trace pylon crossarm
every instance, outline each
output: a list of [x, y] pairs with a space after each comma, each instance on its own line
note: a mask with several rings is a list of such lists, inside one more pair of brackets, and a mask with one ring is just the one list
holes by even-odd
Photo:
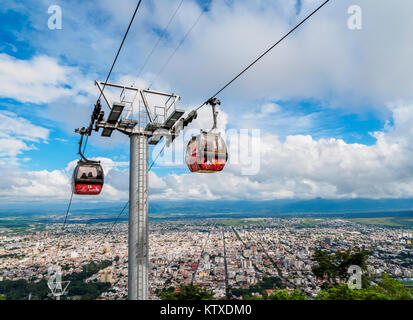
[[105, 100], [105, 103], [106, 101], [108, 107], [110, 108], [108, 109], [112, 109], [112, 104], [107, 96], [104, 91], [100, 81], [95, 81], [95, 83], [98, 87], [100, 91], [100, 92]]

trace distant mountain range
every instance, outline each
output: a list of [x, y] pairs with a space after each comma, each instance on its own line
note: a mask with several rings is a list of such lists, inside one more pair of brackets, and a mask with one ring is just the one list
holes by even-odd
[[284, 200], [262, 201], [207, 201], [185, 202], [151, 202], [150, 207], [150, 213], [203, 213], [207, 212], [214, 213], [265, 213], [269, 214], [282, 213], [322, 213], [345, 212], [373, 212], [382, 211], [413, 210], [413, 199], [386, 199], [380, 200], [358, 199], [329, 200], [319, 198], [308, 200]]
[[[149, 212], [152, 217], [177, 217], [181, 216], [198, 217], [229, 215], [242, 216], [267, 216], [316, 215], [341, 216], [345, 213], [354, 216], [375, 212], [391, 213], [395, 215], [402, 211], [413, 211], [413, 199], [384, 199], [380, 200], [360, 199], [327, 200], [318, 198], [310, 200], [284, 200], [262, 201], [185, 201], [181, 202], [163, 201], [150, 201]], [[33, 202], [29, 203], [0, 203], [0, 217], [15, 216], [60, 215], [66, 213], [67, 203], [54, 203]], [[109, 216], [116, 215], [126, 203], [114, 202], [77, 202], [72, 203], [71, 215], [78, 216]]]

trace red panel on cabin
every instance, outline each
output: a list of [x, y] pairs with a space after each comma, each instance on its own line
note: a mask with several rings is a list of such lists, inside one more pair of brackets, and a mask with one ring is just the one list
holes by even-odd
[[188, 164], [188, 166], [191, 172], [217, 172], [222, 171], [225, 166], [226, 162], [226, 161], [221, 160], [217, 160], [212, 163], [197, 163], [195, 162]]
[[96, 184], [76, 184], [75, 187], [75, 194], [88, 195], [99, 195], [102, 189], [102, 185]]

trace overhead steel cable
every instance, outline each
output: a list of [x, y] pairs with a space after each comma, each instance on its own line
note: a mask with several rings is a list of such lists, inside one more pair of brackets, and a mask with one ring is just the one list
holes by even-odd
[[118, 221], [120, 217], [121, 216], [128, 205], [129, 203], [129, 201], [128, 201], [118, 215], [115, 220], [111, 227], [109, 228], [108, 233], [111, 231]]
[[[57, 259], [57, 255], [60, 248], [60, 245], [62, 237], [64, 233], [65, 228], [67, 221], [67, 220], [70, 210], [73, 198], [74, 192], [72, 189], [71, 195], [68, 206], [66, 212], [64, 220], [62, 227], [61, 232], [59, 236], [58, 243], [56, 249], [57, 247], [55, 258], [56, 256], [56, 261]], [[55, 262], [57, 263], [57, 261]]]
[[[151, 83], [148, 88], [149, 89], [153, 86], [154, 82], [166, 68], [172, 59], [183, 44], [186, 40], [189, 35], [195, 27], [199, 22], [201, 18], [204, 14], [209, 6], [212, 0], [209, 0], [195, 21], [192, 25], [188, 30], [178, 45], [171, 54], [166, 61]], [[163, 152], [166, 146], [165, 144], [163, 147], [151, 164], [149, 168], [149, 172], [153, 166], [156, 162], [161, 153]]]
[[[135, 19], [137, 13], [140, 7], [142, 0], [139, 0], [133, 14], [123, 38], [110, 69], [110, 70], [106, 78], [104, 85], [97, 101], [101, 99], [103, 92], [110, 77], [117, 61], [124, 44], [131, 27]], [[62, 231], [64, 231], [66, 224], [72, 201], [74, 192], [72, 191], [71, 196], [67, 210], [62, 228]], [[88, 134], [86, 139], [85, 146], [84, 145], [83, 153], [85, 152], [89, 135]], [[60, 241], [62, 234], [61, 235], [59, 241], [58, 250], [60, 245]]]
[[85, 144], [83, 150], [82, 154], [83, 153], [84, 155], [88, 141], [89, 134], [88, 136], [87, 134]]
[[64, 221], [62, 228], [62, 232], [63, 231], [66, 225], [68, 216], [71, 206], [74, 193], [74, 191], [72, 190], [70, 199], [66, 213]]
[[114, 60], [106, 79], [103, 87], [101, 92], [100, 93], [98, 100], [99, 101], [102, 96], [104, 90], [112, 72], [114, 67], [116, 63], [120, 53], [128, 34], [130, 29], [132, 25], [139, 8], [142, 1], [143, 0], [139, 0], [134, 12], [127, 29], [125, 33], [121, 43]]
[[176, 9], [170, 18], [167, 24], [163, 30], [163, 31], [159, 37], [157, 42], [155, 44], [150, 52], [145, 59], [145, 60], [138, 74], [137, 79], [141, 75], [144, 69], [160, 43], [164, 37], [166, 35], [169, 28], [169, 27], [180, 9], [184, 1], [185, 0], [181, 0], [178, 5]]
[[227, 83], [213, 95], [197, 108], [194, 110], [196, 111], [203, 107], [210, 99], [214, 98], [229, 86], [248, 70], [273, 49], [291, 34], [297, 29], [305, 22], [323, 7], [331, 0], [327, 0], [323, 3], [293, 28], [279, 40], [270, 47], [263, 53], [251, 63], [246, 67], [231, 80]]
[[[128, 27], [124, 35], [121, 43], [115, 57], [105, 81], [103, 87], [97, 100], [97, 102], [99, 102], [102, 96], [106, 86], [107, 82], [108, 82], [119, 56], [124, 44], [130, 29], [133, 23], [137, 13], [141, 4], [142, 0], [139, 0], [136, 7], [128, 26]], [[93, 119], [89, 126], [88, 131], [88, 132], [85, 144], [83, 151], [84, 154], [85, 152], [89, 135], [91, 134], [93, 123]]]
[[124, 212], [126, 208], [129, 204], [129, 202], [128, 200], [122, 209], [117, 216], [113, 223], [105, 233], [102, 239], [102, 241], [107, 238], [107, 237], [111, 232], [115, 226], [118, 222], [120, 217]]
[[164, 144], [164, 145], [160, 151], [152, 162], [149, 168], [148, 172], [151, 171], [152, 168], [161, 154], [164, 150], [166, 146], [166, 144]]
[[[203, 107], [210, 99], [214, 98], [229, 86], [248, 70], [279, 44], [284, 40], [297, 29], [305, 22], [323, 7], [331, 0], [327, 0], [318, 7], [307, 16], [279, 40], [270, 47], [263, 53], [227, 83], [212, 96], [201, 105], [194, 110], [196, 111]], [[167, 60], [165, 64], [162, 67], [160, 71], [155, 78], [155, 79], [161, 74], [175, 54], [182, 45], [190, 33], [199, 21], [206, 10], [203, 10], [195, 22], [188, 31], [177, 47]], [[163, 151], [166, 146], [165, 144], [156, 157], [152, 162], [150, 166], [148, 171], [150, 171], [160, 155]], [[124, 211], [128, 202], [122, 210], [116, 219], [110, 230], [111, 230], [118, 220], [120, 216]], [[108, 76], [109, 77], [113, 67], [113, 65]], [[153, 81], [149, 87], [149, 88], [153, 85]], [[139, 7], [140, 1], [139, 1], [137, 9]], [[108, 79], [104, 82], [106, 83]]]
[[212, 0], [209, 0], [195, 21], [186, 33], [178, 45], [170, 55], [165, 62], [156, 75], [154, 79], [149, 86], [148, 89], [150, 89], [153, 85], [157, 78], [161, 75], [168, 65], [177, 52], [186, 40], [189, 35], [198, 23], [208, 7]]
[[[212, 99], [214, 98], [229, 86], [248, 70], [266, 55], [273, 49], [290, 35], [303, 24], [311, 17], [329, 2], [331, 0], [327, 0], [324, 2], [307, 16], [299, 23], [280, 39], [270, 47], [263, 53], [251, 63], [247, 66], [213, 95], [193, 111], [197, 111], [208, 103]], [[186, 39], [189, 34], [198, 22], [200, 18], [201, 18], [205, 11], [203, 10], [193, 25], [189, 30], [182, 40], [178, 46], [174, 51], [155, 78], [155, 79], [161, 74], [177, 51]], [[155, 164], [156, 160], [163, 151], [165, 147], [165, 145], [151, 165], [150, 168]], [[149, 87], [149, 88], [153, 85], [154, 81], [153, 80]], [[208, 6], [211, 1], [210, 0], [206, 7]]]
[[[106, 238], [113, 229], [114, 227], [118, 222], [120, 217], [124, 212], [129, 203], [129, 201], [127, 201], [125, 205], [116, 218], [114, 222], [105, 234], [104, 239]], [[161, 151], [160, 151], [155, 159], [152, 163], [148, 170], [148, 172], [150, 172], [153, 166], [160, 155], [163, 151], [165, 149], [166, 145], [164, 145]]]

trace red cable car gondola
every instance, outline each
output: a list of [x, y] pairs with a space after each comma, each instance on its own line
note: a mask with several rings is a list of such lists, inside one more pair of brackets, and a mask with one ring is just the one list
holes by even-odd
[[216, 128], [216, 119], [217, 113], [215, 109], [216, 104], [221, 104], [218, 99], [214, 98], [209, 100], [208, 102], [212, 107], [214, 124], [212, 128], [209, 132], [201, 131], [201, 134], [193, 137], [189, 142], [187, 147], [185, 159], [188, 167], [191, 172], [206, 173], [212, 173], [222, 171], [228, 159], [228, 152], [224, 141], [220, 134], [215, 132]]
[[84, 161], [83, 159], [78, 162], [77, 166], [74, 171], [73, 175], [72, 184], [72, 190], [74, 194], [85, 195], [99, 195], [102, 189], [104, 182], [104, 175], [103, 170], [99, 162], [91, 161]]
[[82, 143], [83, 139], [83, 135], [87, 133], [86, 129], [82, 128], [80, 131], [81, 137], [79, 144], [79, 151], [78, 153], [81, 157], [73, 173], [72, 182], [72, 193], [80, 195], [97, 195], [101, 193], [103, 187], [104, 181], [104, 172], [102, 167], [99, 161], [93, 161], [86, 159], [81, 151]]

